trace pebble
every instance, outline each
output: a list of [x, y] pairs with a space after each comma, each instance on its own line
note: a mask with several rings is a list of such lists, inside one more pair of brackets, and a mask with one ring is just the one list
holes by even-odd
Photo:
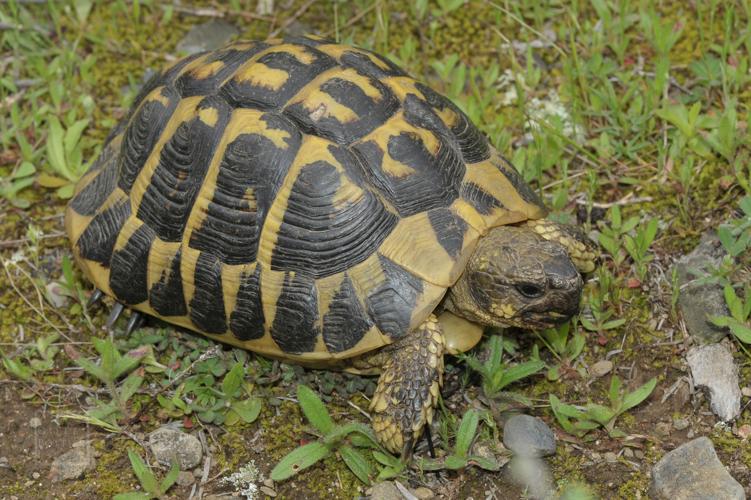
[[200, 464], [203, 454], [201, 443], [195, 436], [188, 434], [168, 426], [164, 426], [148, 434], [148, 438], [150, 447], [158, 462], [164, 465], [169, 465], [174, 457], [178, 459], [181, 470], [191, 469]]
[[373, 485], [370, 489], [369, 493], [371, 500], [403, 500], [403, 497], [394, 482], [390, 481], [383, 481]]
[[522, 415], [516, 415], [508, 419], [504, 426], [503, 435], [503, 442], [504, 446], [514, 452], [516, 455], [528, 457], [542, 457], [554, 455], [556, 450], [556, 441], [553, 433], [547, 425], [539, 418], [521, 414]]
[[29, 421], [29, 427], [33, 429], [34, 429], [38, 428], [42, 426], [42, 422], [40, 418], [38, 417], [32, 417]]
[[706, 437], [701, 437], [684, 444], [665, 455], [652, 469], [651, 497], [660, 500], [669, 500], [695, 498], [714, 498], [726, 500], [746, 499], [743, 488], [727, 471], [718, 458], [710, 439]]
[[613, 363], [608, 360], [602, 360], [597, 362], [590, 367], [590, 374], [594, 377], [598, 378], [603, 376], [612, 371], [613, 367]]
[[219, 19], [213, 19], [207, 22], [193, 26], [190, 30], [178, 43], [176, 47], [177, 51], [188, 55], [210, 50], [214, 50], [220, 48], [230, 41], [231, 39], [239, 34], [239, 30], [232, 24], [226, 21]]
[[669, 435], [671, 431], [671, 424], [667, 422], [658, 422], [655, 427], [655, 432], [659, 435], [663, 437], [669, 436]]
[[742, 439], [746, 439], [750, 437], [751, 435], [751, 425], [747, 424], [742, 424], [737, 430], [736, 435]]
[[195, 482], [195, 478], [193, 474], [189, 471], [181, 471], [178, 475], [176, 482], [179, 486], [190, 486]]
[[710, 409], [723, 421], [732, 421], [740, 415], [741, 394], [739, 384], [738, 369], [729, 350], [723, 344], [712, 344], [702, 346], [692, 347], [686, 355], [687, 360], [695, 385], [704, 387], [709, 391]]
[[39, 479], [42, 476], [37, 472], [33, 472], [32, 474], [32, 478], [35, 480]]
[[426, 487], [417, 487], [413, 492], [414, 496], [421, 500], [427, 500], [431, 499], [435, 497], [433, 491]]
[[689, 427], [690, 423], [689, 419], [687, 418], [674, 418], [673, 421], [673, 426], [675, 429], [679, 431], [684, 430]]
[[259, 488], [262, 493], [272, 498], [277, 496], [277, 492], [273, 489], [266, 486], [262, 486]]
[[58, 482], [70, 479], [77, 479], [81, 477], [87, 472], [94, 469], [96, 465], [93, 448], [89, 446], [78, 446], [58, 457], [53, 462], [50, 470], [49, 477], [52, 482]]
[[743, 387], [741, 390], [742, 395], [746, 397], [751, 397], [751, 387], [750, 387], [746, 386], [748, 387]]
[[623, 454], [625, 458], [634, 458], [634, 452], [631, 448], [627, 447], [626, 446], [623, 450]]
[[613, 463], [617, 462], [617, 455], [613, 452], [605, 452], [603, 456], [604, 460], [608, 463]]

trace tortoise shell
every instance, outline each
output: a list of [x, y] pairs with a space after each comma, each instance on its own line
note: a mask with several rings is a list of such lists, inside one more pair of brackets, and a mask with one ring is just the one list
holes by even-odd
[[350, 357], [375, 349], [403, 336], [429, 316], [461, 273], [479, 238], [492, 227], [544, 216], [540, 200], [462, 112], [447, 99], [414, 80], [388, 60], [368, 51], [308, 37], [260, 42], [237, 42], [217, 51], [188, 56], [149, 80], [128, 114], [110, 135], [100, 155], [80, 181], [66, 211], [66, 227], [79, 265], [98, 288], [132, 308], [235, 345], [272, 356], [302, 360], [325, 361]]

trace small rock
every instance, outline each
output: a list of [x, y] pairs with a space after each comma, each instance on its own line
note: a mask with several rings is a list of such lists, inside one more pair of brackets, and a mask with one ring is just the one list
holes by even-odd
[[528, 457], [542, 457], [554, 455], [556, 450], [556, 443], [554, 434], [550, 429], [541, 419], [527, 415], [514, 415], [505, 423], [503, 433], [503, 444], [517, 455]]
[[70, 299], [66, 292], [64, 287], [59, 283], [55, 281], [51, 281], [45, 287], [45, 295], [52, 306], [58, 309], [65, 307], [68, 303]]
[[555, 490], [552, 475], [546, 461], [533, 457], [515, 456], [511, 461], [508, 467], [513, 481], [526, 490], [527, 498], [536, 499], [545, 499], [552, 498]]
[[610, 372], [613, 368], [613, 363], [608, 360], [602, 360], [597, 362], [590, 367], [590, 374], [594, 377], [598, 378], [603, 376]]
[[374, 484], [370, 489], [370, 493], [369, 493], [371, 500], [403, 500], [403, 497], [394, 482], [390, 481], [384, 481]]
[[277, 492], [273, 489], [266, 486], [260, 486], [260, 491], [264, 494], [272, 498], [277, 496]]
[[[729, 315], [724, 298], [722, 287], [714, 283], [701, 283], [699, 280], [709, 274], [708, 270], [718, 268], [725, 252], [713, 232], [703, 234], [699, 244], [691, 253], [678, 260], [675, 265], [677, 271], [680, 288], [678, 303], [689, 334], [696, 338], [703, 343], [712, 343], [721, 340], [728, 332], [727, 328], [719, 327], [708, 321], [708, 315]], [[699, 277], [693, 272], [700, 272]]]
[[679, 431], [684, 430], [689, 427], [690, 423], [689, 419], [685, 418], [674, 418], [673, 421], [673, 427], [677, 430]]
[[193, 475], [190, 471], [181, 471], [178, 475], [176, 482], [179, 486], [188, 486], [192, 485], [195, 481], [195, 477]]
[[729, 500], [736, 499], [746, 499], [743, 487], [729, 474], [717, 456], [711, 440], [704, 436], [684, 444], [667, 454], [653, 467], [652, 474], [651, 495], [658, 499], [672, 500], [710, 498]]
[[637, 450], [634, 450], [634, 456], [638, 459], [643, 459], [644, 457], [645, 456], [643, 451], [639, 449], [635, 449]]
[[709, 390], [710, 406], [713, 412], [723, 421], [732, 421], [740, 415], [741, 392], [740, 393], [738, 370], [734, 362], [732, 355], [724, 345], [719, 344], [691, 347], [686, 357], [695, 385], [705, 387]]
[[629, 459], [634, 458], [634, 452], [630, 447], [626, 447], [623, 449], [623, 453], [624, 457]]
[[433, 491], [426, 487], [418, 487], [413, 492], [414, 496], [421, 500], [427, 500], [431, 499], [435, 497]]
[[239, 34], [239, 30], [229, 22], [219, 19], [213, 19], [208, 22], [193, 26], [190, 30], [178, 43], [176, 47], [177, 51], [188, 55], [210, 50], [214, 50], [220, 48], [230, 41], [231, 39]]
[[50, 470], [49, 477], [52, 482], [58, 482], [69, 479], [77, 479], [83, 476], [86, 472], [94, 469], [96, 465], [93, 448], [89, 446], [80, 446], [72, 449], [54, 460]]
[[671, 429], [671, 424], [667, 422], [658, 422], [655, 427], [655, 432], [662, 437], [665, 437], [669, 436]]
[[163, 426], [149, 434], [149, 445], [158, 462], [168, 466], [174, 457], [178, 459], [181, 470], [191, 469], [200, 464], [203, 454], [201, 443], [196, 437], [167, 426]]
[[41, 477], [39, 473], [37, 472], [33, 472], [32, 474], [32, 478], [35, 480], [39, 479]]
[[33, 429], [34, 429], [38, 428], [42, 426], [42, 422], [40, 418], [38, 417], [32, 417], [29, 421], [29, 427]]
[[605, 452], [603, 456], [604, 460], [608, 463], [613, 463], [617, 462], [617, 455], [613, 452]]
[[751, 397], [751, 387], [750, 387], [746, 386], [748, 387], [743, 387], [741, 390], [742, 395], [746, 397]]
[[742, 424], [737, 430], [736, 435], [742, 439], [748, 439], [751, 434], [751, 425], [747, 424]]

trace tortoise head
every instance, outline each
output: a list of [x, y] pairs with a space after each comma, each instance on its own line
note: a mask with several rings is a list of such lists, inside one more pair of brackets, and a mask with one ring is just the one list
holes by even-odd
[[547, 240], [528, 227], [503, 226], [493, 229], [480, 240], [462, 275], [451, 289], [445, 306], [455, 314], [473, 322], [488, 326], [507, 327], [512, 326], [530, 329], [546, 328], [564, 322], [578, 312], [583, 283], [580, 273], [563, 245], [555, 241]]

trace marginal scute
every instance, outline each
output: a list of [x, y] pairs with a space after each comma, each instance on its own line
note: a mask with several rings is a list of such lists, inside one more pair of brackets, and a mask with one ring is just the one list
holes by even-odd
[[[156, 236], [151, 228], [132, 218], [128, 222], [134, 221], [132, 225], [136, 228], [126, 240], [122, 248], [115, 250], [112, 256], [110, 268], [110, 287], [119, 302], [129, 305], [134, 305], [146, 301], [148, 297], [148, 283], [147, 268], [149, 260], [149, 252]], [[120, 238], [124, 240], [123, 236], [127, 236], [125, 228], [121, 229]]]
[[80, 183], [87, 182], [74, 196], [69, 205], [78, 214], [86, 216], [93, 216], [115, 189], [118, 175], [117, 164], [117, 146], [120, 142], [119, 137], [107, 145], [85, 176], [93, 175], [90, 180], [82, 179]]
[[349, 277], [345, 275], [340, 287], [334, 295], [329, 304], [328, 310], [323, 317], [322, 333], [324, 342], [328, 350], [333, 353], [341, 352], [350, 349], [356, 345], [370, 329], [373, 324], [369, 319], [360, 302], [359, 298]]
[[[168, 266], [164, 267], [157, 282], [153, 284], [149, 292], [149, 305], [159, 314], [164, 317], [175, 316], [184, 316], [187, 312], [187, 307], [184, 296], [183, 282], [180, 271], [181, 269], [181, 252], [179, 248], [172, 258], [168, 260]], [[160, 246], [158, 242], [152, 249], [152, 255]]]
[[265, 318], [263, 310], [261, 282], [261, 266], [257, 265], [252, 273], [242, 275], [237, 293], [235, 307], [230, 316], [230, 330], [237, 339], [243, 341], [262, 338], [265, 332]]
[[201, 252], [196, 263], [193, 280], [195, 289], [190, 305], [191, 321], [202, 331], [214, 334], [224, 333], [227, 329], [222, 287], [221, 263], [217, 258], [206, 252]]
[[315, 284], [314, 280], [299, 273], [286, 273], [281, 291], [276, 303], [276, 310], [271, 330], [271, 336], [283, 352], [299, 354], [313, 351], [320, 333], [318, 326], [318, 320]]
[[96, 214], [78, 239], [76, 243], [80, 257], [100, 264], [105, 267], [109, 267], [112, 253], [120, 230], [123, 224], [131, 214], [130, 201], [124, 197], [108, 208]]
[[400, 338], [409, 332], [413, 312], [423, 289], [423, 284], [421, 280], [387, 258], [380, 255], [380, 263], [385, 279], [382, 284], [371, 290], [366, 299], [366, 304], [368, 315], [381, 331], [393, 339]]

